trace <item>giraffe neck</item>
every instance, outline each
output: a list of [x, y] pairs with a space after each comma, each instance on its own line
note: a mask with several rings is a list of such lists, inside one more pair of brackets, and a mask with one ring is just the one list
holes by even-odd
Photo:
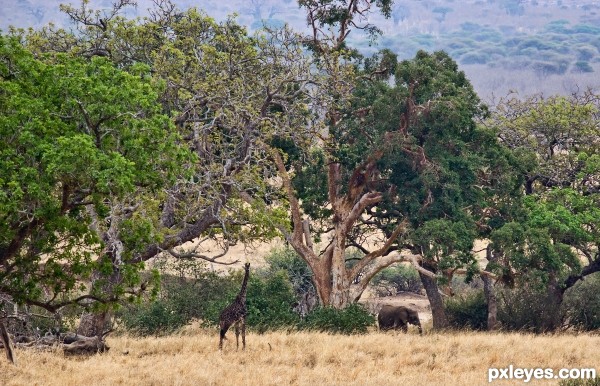
[[240, 291], [237, 297], [237, 298], [241, 300], [245, 300], [246, 298], [247, 285], [249, 274], [249, 269], [245, 271], [245, 275], [243, 281]]

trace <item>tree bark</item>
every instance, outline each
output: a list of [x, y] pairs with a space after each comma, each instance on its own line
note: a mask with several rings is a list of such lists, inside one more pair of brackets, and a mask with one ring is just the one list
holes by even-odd
[[600, 271], [600, 256], [597, 256], [595, 260], [594, 260], [588, 265], [583, 268], [580, 274], [574, 275], [570, 275], [564, 282], [561, 288], [561, 293], [564, 294], [567, 290], [575, 285], [579, 280], [584, 280], [582, 279], [586, 276]]
[[[487, 328], [489, 331], [496, 330], [500, 327], [497, 320], [497, 299], [494, 286], [494, 281], [490, 276], [485, 274], [480, 274], [484, 284], [484, 294], [486, 299], [487, 305]], [[486, 251], [486, 257], [488, 261], [485, 271], [490, 271], [495, 261], [491, 247], [492, 246], [488, 244]]]
[[77, 331], [77, 334], [86, 337], [96, 337], [101, 340], [104, 334], [108, 330], [108, 326], [110, 319], [110, 314], [107, 310], [103, 312], [97, 313], [84, 312], [81, 317]]
[[449, 324], [445, 310], [444, 303], [439, 290], [437, 283], [435, 279], [421, 272], [418, 272], [426, 292], [432, 310], [433, 328], [434, 330], [438, 330], [448, 328]]
[[493, 279], [486, 275], [481, 275], [484, 285], [484, 292], [487, 303], [487, 330], [491, 331], [496, 330], [500, 327], [497, 320], [497, 299], [494, 286]]
[[14, 355], [14, 353], [12, 347], [12, 343], [9, 335], [4, 324], [4, 320], [0, 319], [0, 337], [1, 343], [2, 343], [6, 353], [7, 358], [11, 363], [15, 364]]

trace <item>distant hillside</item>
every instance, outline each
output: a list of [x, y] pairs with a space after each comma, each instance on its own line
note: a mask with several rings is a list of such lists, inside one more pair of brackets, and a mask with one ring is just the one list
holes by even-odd
[[[588, 87], [600, 89], [600, 0], [529, 1], [517, 0], [396, 0], [390, 20], [373, 14], [369, 20], [385, 32], [375, 46], [370, 46], [368, 40], [356, 32], [350, 41], [366, 55], [382, 48], [390, 48], [403, 59], [412, 57], [417, 50], [445, 50], [461, 65], [484, 100], [505, 95], [510, 89], [523, 95], [537, 92], [567, 94]], [[272, 26], [288, 23], [298, 30], [305, 29], [305, 16], [294, 0], [230, 0], [217, 2], [206, 0], [173, 0], [180, 8], [197, 7], [219, 20], [236, 13], [239, 21], [253, 31], [265, 23]], [[38, 28], [52, 22], [59, 26], [70, 27], [67, 17], [59, 11], [59, 4], [68, 1], [54, 0], [0, 0], [3, 11], [0, 17], [0, 29], [7, 30], [9, 25]], [[144, 16], [153, 4], [151, 0], [138, 0], [138, 7], [128, 9], [128, 17]], [[111, 7], [111, 0], [90, 0], [93, 8], [104, 9]]]

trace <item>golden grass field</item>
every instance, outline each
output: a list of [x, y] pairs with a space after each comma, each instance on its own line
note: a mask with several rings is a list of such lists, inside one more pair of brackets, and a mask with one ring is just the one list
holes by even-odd
[[[266, 385], [486, 385], [489, 367], [507, 367], [511, 364], [516, 367], [569, 368], [590, 367], [600, 369], [600, 336], [587, 334], [539, 335], [508, 333], [485, 333], [463, 332], [427, 333], [421, 336], [412, 331], [407, 334], [395, 332], [374, 332], [364, 335], [349, 336], [302, 332], [296, 333], [273, 332], [262, 335], [248, 333], [246, 351], [235, 351], [235, 336], [231, 330], [223, 352], [217, 351], [218, 337], [216, 331], [189, 329], [178, 335], [155, 338], [138, 338], [127, 336], [109, 337], [107, 341], [111, 348], [108, 353], [85, 357], [65, 357], [59, 352], [37, 352], [30, 349], [16, 349], [17, 366], [9, 365], [5, 359], [0, 360], [0, 385]], [[538, 385], [557, 385], [557, 380], [539, 380], [528, 383]], [[526, 384], [521, 381], [494, 381], [498, 385]]]

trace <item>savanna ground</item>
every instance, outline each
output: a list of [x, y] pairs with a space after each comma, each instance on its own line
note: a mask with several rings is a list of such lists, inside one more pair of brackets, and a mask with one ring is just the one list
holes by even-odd
[[[510, 333], [486, 333], [464, 332], [429, 333], [419, 336], [413, 329], [407, 334], [392, 332], [382, 333], [374, 331], [364, 335], [348, 336], [309, 332], [248, 334], [246, 351], [236, 351], [233, 330], [228, 333], [229, 338], [222, 353], [217, 350], [218, 338], [216, 331], [191, 328], [177, 335], [154, 338], [138, 338], [127, 336], [108, 337], [108, 344], [112, 347], [108, 353], [83, 358], [65, 357], [59, 352], [40, 352], [17, 349], [17, 367], [10, 365], [3, 359], [0, 363], [0, 385], [267, 385], [487, 385], [488, 367], [504, 368], [512, 365], [525, 368], [600, 368], [598, 353], [600, 336], [587, 334], [541, 335]], [[557, 380], [535, 380], [527, 384], [544, 385], [557, 385]], [[521, 381], [504, 380], [492, 382], [499, 385], [525, 384]]]

